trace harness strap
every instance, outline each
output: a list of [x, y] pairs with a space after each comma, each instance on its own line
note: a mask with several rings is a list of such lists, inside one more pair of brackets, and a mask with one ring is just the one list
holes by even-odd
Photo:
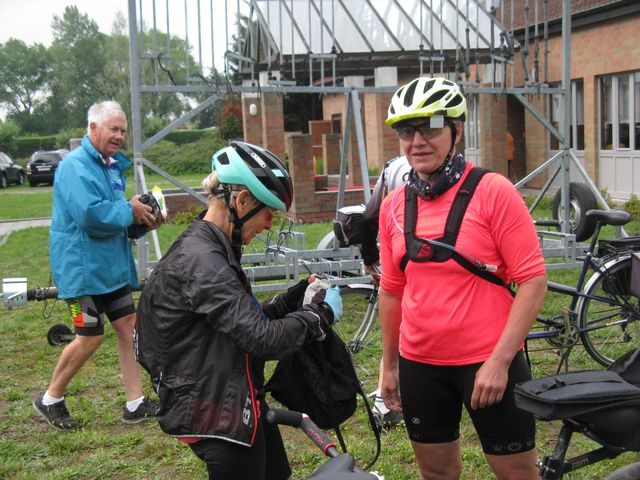
[[[444, 235], [435, 240], [446, 244], [455, 247], [461, 224], [469, 204], [478, 184], [482, 178], [489, 170], [477, 167], [470, 170], [467, 176], [457, 192], [446, 220]], [[404, 271], [409, 260], [418, 261], [419, 248], [416, 241], [415, 232], [417, 221], [417, 194], [410, 188], [405, 188], [405, 220], [404, 231], [406, 251], [400, 263], [400, 269]], [[431, 261], [442, 262], [452, 259], [469, 272], [497, 285], [510, 289], [498, 276], [488, 271], [483, 270], [456, 251], [441, 248], [436, 250], [432, 258], [423, 261]]]

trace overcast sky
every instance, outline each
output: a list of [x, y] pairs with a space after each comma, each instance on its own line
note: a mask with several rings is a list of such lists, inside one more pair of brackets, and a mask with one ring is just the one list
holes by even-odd
[[[51, 25], [54, 16], [62, 17], [66, 6], [75, 5], [81, 13], [87, 15], [98, 24], [100, 31], [109, 35], [118, 10], [128, 19], [128, 0], [0, 0], [0, 43], [4, 43], [10, 38], [15, 38], [23, 41], [27, 44], [41, 43], [46, 46], [50, 46], [53, 39]], [[205, 69], [203, 73], [208, 75], [211, 62], [212, 29], [213, 31], [213, 46], [216, 68], [221, 72], [224, 68], [224, 54], [227, 37], [231, 38], [235, 31], [237, 1], [227, 1], [227, 13], [229, 21], [225, 22], [225, 3], [221, 0], [187, 0], [186, 16], [189, 21], [185, 22], [185, 0], [170, 0], [170, 34], [185, 38], [185, 23], [188, 23], [188, 33], [189, 43], [192, 47], [191, 54], [197, 62], [201, 61]], [[135, 0], [136, 7], [142, 2], [142, 17], [146, 28], [153, 24], [153, 0]], [[166, 31], [167, 17], [165, 13], [166, 0], [155, 0], [157, 26], [159, 30]], [[5, 113], [0, 106], [0, 119], [4, 119]], [[200, 6], [200, 25], [198, 25], [198, 6]], [[197, 51], [200, 44], [202, 52]], [[244, 8], [243, 1], [240, 8]]]
[[66, 5], [76, 5], [81, 13], [87, 14], [91, 18], [98, 23], [100, 30], [107, 34], [111, 32], [111, 26], [119, 9], [127, 18], [128, 6], [128, 0], [112, 0], [108, 1], [94, 0], [0, 0], [0, 43], [4, 43], [10, 38], [17, 38], [28, 44], [39, 43], [49, 46], [52, 40], [51, 25], [54, 15], [62, 17]]

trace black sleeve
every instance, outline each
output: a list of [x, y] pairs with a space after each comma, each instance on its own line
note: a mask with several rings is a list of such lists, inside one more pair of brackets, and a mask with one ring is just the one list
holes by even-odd
[[309, 279], [304, 279], [291, 287], [284, 293], [275, 296], [264, 302], [263, 302], [262, 306], [266, 314], [269, 319], [283, 318], [287, 314], [301, 308], [305, 292], [309, 284]]
[[385, 173], [384, 169], [381, 175], [377, 182], [371, 197], [366, 205], [362, 220], [360, 223], [360, 235], [361, 241], [360, 250], [365, 265], [370, 266], [379, 263], [379, 251], [377, 243], [379, 220], [379, 212], [382, 201], [384, 199], [386, 187], [385, 184]]

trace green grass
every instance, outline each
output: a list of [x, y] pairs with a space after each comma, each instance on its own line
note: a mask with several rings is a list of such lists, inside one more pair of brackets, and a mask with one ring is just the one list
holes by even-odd
[[[40, 185], [36, 187], [29, 187], [27, 182], [23, 186], [11, 185], [6, 189], [0, 191], [0, 220], [11, 220], [50, 217], [52, 208], [52, 187], [48, 185]], [[149, 189], [156, 185], [160, 186], [164, 190], [176, 188], [174, 184], [152, 172], [145, 172], [145, 178]], [[198, 175], [184, 175], [176, 178], [190, 187], [199, 187], [203, 177]], [[126, 195], [128, 199], [135, 193], [134, 183], [132, 177], [127, 183]]]
[[[124, 395], [119, 373], [113, 329], [106, 328], [106, 341], [74, 379], [67, 392], [68, 408], [84, 425], [78, 432], [66, 433], [53, 430], [33, 411], [31, 400], [47, 385], [62, 348], [52, 347], [46, 341], [47, 329], [57, 323], [69, 323], [66, 307], [60, 302], [30, 302], [26, 307], [8, 310], [0, 305], [0, 371], [5, 372], [0, 379], [0, 479], [27, 479], [115, 478], [120, 479], [179, 479], [206, 478], [206, 470], [186, 446], [164, 434], [154, 422], [126, 427], [120, 423]], [[49, 286], [48, 230], [43, 227], [13, 232], [0, 249], [0, 277], [27, 276], [30, 286]], [[382, 453], [374, 469], [392, 480], [408, 480], [418, 478], [411, 448], [402, 428], [383, 434]], [[325, 460], [300, 431], [282, 427], [295, 479], [305, 478]], [[461, 430], [464, 479], [479, 480], [492, 478], [469, 420], [465, 413]], [[345, 424], [343, 430], [350, 449], [359, 460], [371, 458], [374, 444], [373, 436], [367, 427], [364, 409], [359, 407], [356, 415]], [[568, 479], [599, 480], [617, 467], [639, 460], [637, 454], [627, 453], [613, 460], [604, 461], [567, 475]], [[538, 455], [551, 453], [560, 427], [559, 422], [538, 422]], [[557, 366], [558, 357], [552, 350], [532, 353], [533, 376], [552, 374]], [[379, 345], [372, 345], [372, 349], [355, 355], [359, 368], [368, 370], [374, 380], [378, 369]], [[307, 236], [307, 248], [313, 248], [330, 227], [327, 223], [303, 226]], [[166, 224], [158, 232], [163, 252], [186, 226]], [[572, 440], [569, 455], [575, 455], [597, 447], [596, 443], [577, 433]], [[579, 345], [570, 356], [571, 369], [595, 368]], [[0, 193], [0, 209], [8, 197], [22, 197], [26, 203], [45, 193], [35, 189], [27, 195], [10, 195], [13, 187]], [[344, 324], [355, 321], [357, 302], [347, 302], [345, 306]], [[550, 296], [545, 305], [545, 312], [556, 311], [567, 299]], [[549, 274], [554, 279], [575, 282], [575, 271], [556, 271]], [[153, 396], [149, 384], [145, 382], [145, 391]], [[14, 204], [13, 208], [24, 212], [22, 205]]]

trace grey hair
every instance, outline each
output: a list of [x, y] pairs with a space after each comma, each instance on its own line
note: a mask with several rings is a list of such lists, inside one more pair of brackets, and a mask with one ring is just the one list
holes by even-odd
[[101, 125], [111, 117], [120, 117], [126, 119], [126, 115], [119, 103], [112, 101], [104, 101], [93, 104], [89, 109], [87, 115], [87, 133], [90, 134], [90, 127], [91, 123], [95, 123], [97, 125]]

